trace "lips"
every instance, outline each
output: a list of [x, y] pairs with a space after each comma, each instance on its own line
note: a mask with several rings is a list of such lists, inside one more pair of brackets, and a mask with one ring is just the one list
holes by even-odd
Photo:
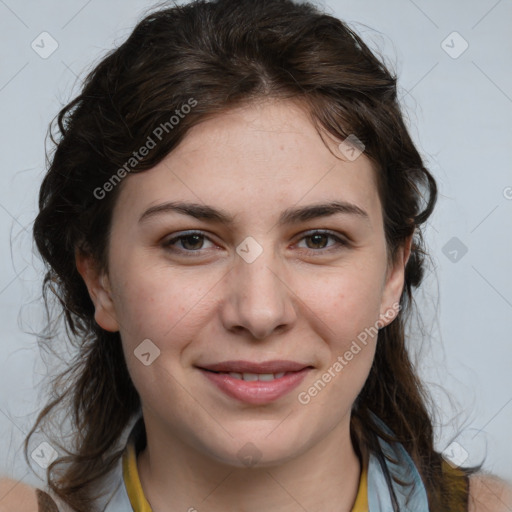
[[228, 361], [205, 365], [199, 367], [210, 371], [227, 373], [231, 372], [240, 373], [269, 374], [292, 372], [299, 371], [309, 366], [309, 365], [297, 362], [284, 360], [276, 360], [257, 363], [255, 362], [240, 360], [233, 361]]
[[244, 372], [245, 373], [231, 372], [218, 372], [221, 374], [226, 374], [233, 378], [250, 382], [259, 381], [271, 381], [282, 377], [287, 374], [287, 372], [271, 373], [261, 373], [263, 374]]
[[288, 393], [300, 384], [306, 375], [313, 367], [295, 361], [275, 360], [260, 363], [245, 361], [228, 361], [197, 367], [207, 379], [228, 396], [242, 402], [259, 405], [274, 401]]

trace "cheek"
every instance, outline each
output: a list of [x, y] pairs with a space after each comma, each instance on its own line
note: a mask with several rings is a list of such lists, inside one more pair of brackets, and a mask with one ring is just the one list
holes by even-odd
[[145, 404], [158, 404], [162, 397], [172, 388], [175, 400], [184, 406], [187, 401], [186, 393], [182, 396], [182, 388], [179, 384], [183, 379], [181, 361], [183, 352], [193, 339], [197, 339], [199, 330], [208, 321], [206, 317], [211, 308], [209, 291], [214, 284], [179, 272], [172, 272], [167, 268], [146, 267], [135, 272], [126, 272], [119, 267], [119, 277], [123, 274], [123, 279], [118, 279], [115, 294], [116, 313], [119, 319], [121, 337], [128, 370], [135, 386]]
[[382, 295], [383, 270], [361, 266], [360, 268], [340, 269], [327, 275], [323, 279], [313, 278], [304, 284], [299, 293], [307, 305], [322, 321], [330, 336], [345, 338], [357, 336], [360, 331], [375, 324], [379, 318]]
[[306, 387], [302, 387], [298, 396], [299, 402], [308, 405], [308, 410], [324, 415], [327, 423], [336, 422], [350, 409], [368, 377], [374, 358], [378, 334], [378, 321], [380, 309], [380, 285], [368, 276], [339, 273], [325, 281], [323, 286], [308, 297], [307, 307], [315, 312], [316, 323], [313, 327], [322, 338], [322, 343], [317, 346], [316, 353], [319, 364], [315, 377]]
[[299, 293], [306, 298], [306, 309], [315, 313], [309, 316], [313, 322], [312, 329], [316, 331], [322, 339], [316, 350], [319, 364], [319, 371], [312, 386], [302, 390], [305, 394], [301, 396], [304, 403], [315, 403], [315, 407], [328, 407], [335, 416], [349, 409], [365, 382], [373, 362], [377, 340], [383, 276], [386, 269], [362, 263], [339, 269], [322, 279], [311, 279]]
[[191, 272], [172, 271], [168, 268], [162, 267], [140, 267], [134, 272], [120, 270], [123, 274], [123, 278], [117, 281], [122, 284], [116, 288], [115, 298], [116, 310], [121, 326], [121, 332], [125, 331], [125, 337], [131, 343], [140, 338], [153, 338], [161, 340], [167, 335], [179, 339], [175, 332], [190, 324], [190, 315], [199, 316], [208, 308], [209, 300], [208, 293], [212, 286], [211, 277], [206, 279]]

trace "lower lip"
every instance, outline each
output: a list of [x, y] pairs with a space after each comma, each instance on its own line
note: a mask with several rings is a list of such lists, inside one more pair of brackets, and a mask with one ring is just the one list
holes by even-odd
[[272, 402], [287, 394], [299, 385], [311, 368], [305, 368], [299, 371], [289, 373], [280, 378], [269, 381], [246, 381], [234, 378], [227, 374], [222, 374], [200, 369], [202, 373], [222, 391], [227, 395], [243, 402], [257, 405]]

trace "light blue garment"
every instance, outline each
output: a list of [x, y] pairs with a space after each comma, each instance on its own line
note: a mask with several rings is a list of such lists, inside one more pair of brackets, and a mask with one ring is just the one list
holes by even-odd
[[[384, 460], [391, 476], [395, 476], [402, 481], [411, 483], [411, 485], [400, 485], [392, 481], [393, 486], [401, 512], [429, 512], [427, 496], [426, 491], [416, 467], [404, 448], [401, 444], [391, 445], [379, 437], [379, 442], [384, 454], [399, 462], [397, 464]], [[371, 454], [369, 459], [368, 472], [368, 500], [370, 512], [393, 512], [391, 494], [381, 465], [375, 455]], [[124, 483], [122, 472], [122, 461], [120, 461], [115, 470], [110, 474], [107, 488], [115, 489], [103, 507], [104, 512], [133, 512]], [[375, 421], [381, 429], [388, 433], [392, 433], [380, 419], [373, 415]]]
[[117, 479], [118, 480], [116, 488], [111, 498], [104, 509], [103, 508], [104, 512], [134, 512], [132, 507], [127, 493], [122, 474], [122, 465], [120, 465], [121, 470], [116, 472], [120, 473]]
[[[429, 512], [428, 500], [425, 487], [414, 463], [404, 447], [398, 443], [392, 445], [378, 437], [379, 443], [383, 453], [397, 462], [397, 464], [384, 459], [391, 477], [395, 476], [401, 481], [406, 482], [405, 486], [398, 484], [392, 480], [393, 487], [401, 512]], [[391, 494], [380, 463], [374, 454], [370, 454], [368, 470], [368, 502], [370, 512], [393, 512]], [[383, 431], [392, 434], [391, 430], [376, 416], [372, 415], [375, 421]]]

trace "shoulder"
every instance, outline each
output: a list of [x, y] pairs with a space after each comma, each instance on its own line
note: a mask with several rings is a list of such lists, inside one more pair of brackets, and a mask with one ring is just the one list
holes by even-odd
[[8, 478], [0, 478], [0, 512], [38, 512], [38, 502], [35, 488], [16, 480]]
[[488, 474], [474, 474], [469, 479], [469, 497], [468, 512], [508, 512], [512, 510], [512, 486], [508, 483], [494, 475]]

